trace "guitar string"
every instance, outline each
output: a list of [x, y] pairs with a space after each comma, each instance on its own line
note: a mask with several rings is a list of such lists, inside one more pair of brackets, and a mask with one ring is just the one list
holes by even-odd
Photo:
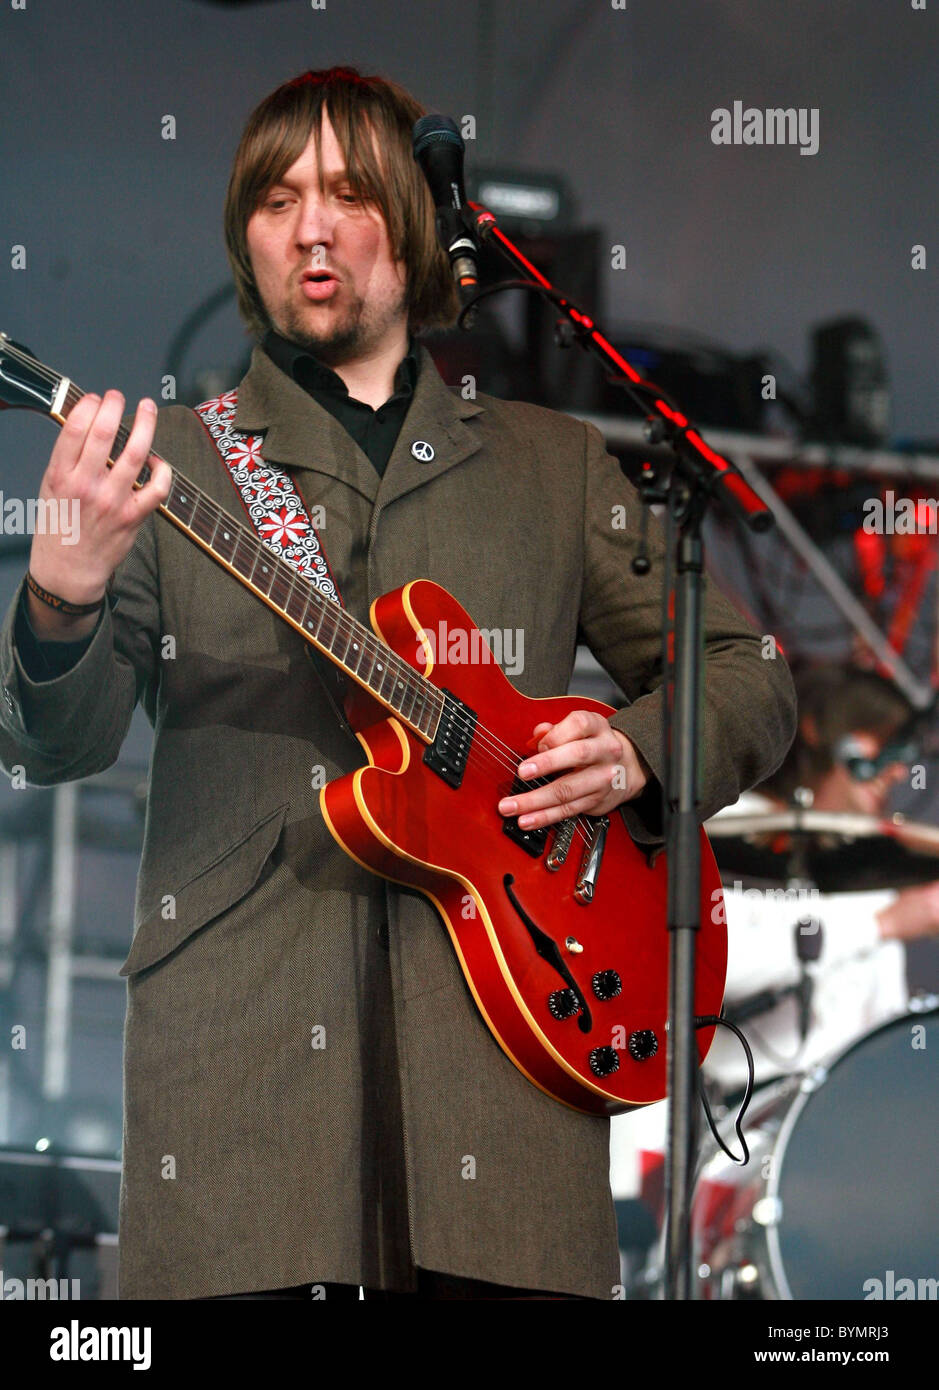
[[[382, 656], [387, 667], [394, 664], [392, 673], [400, 680], [402, 676], [410, 683], [416, 677], [455, 712], [456, 718], [468, 732], [481, 734], [484, 738], [488, 756], [496, 765], [500, 765], [516, 779], [518, 764], [525, 759], [478, 720], [474, 726], [444, 693], [427, 681], [425, 677], [402, 661], [390, 648], [386, 649], [382, 644], [339, 605], [335, 605], [338, 617], [337, 628], [348, 623], [348, 635], [350, 639], [358, 633], [366, 652], [374, 658]], [[192, 518], [202, 503], [206, 504], [210, 516], [214, 519], [216, 527], [222, 518], [226, 518], [251, 545], [252, 550], [258, 550], [255, 562], [265, 547], [222, 508], [218, 506], [199, 489], [194, 489], [198, 495]], [[51, 384], [61, 382], [61, 375], [53, 372], [37, 360], [19, 352], [7, 339], [5, 343], [10, 355], [26, 362]], [[280, 558], [269, 552], [272, 558], [282, 570], [282, 577], [290, 580], [292, 590], [295, 578], [305, 578], [295, 570], [280, 564]], [[586, 813], [579, 813], [575, 820], [575, 830], [585, 843], [589, 843], [589, 820], [586, 832], [581, 826]], [[70, 381], [66, 397], [72, 407], [84, 396], [80, 389]], [[525, 791], [549, 785], [551, 778], [540, 777], [531, 779], [525, 785]], [[564, 820], [541, 827], [546, 831], [553, 827], [558, 829]], [[310, 591], [326, 601], [325, 596], [311, 584]], [[474, 738], [467, 760], [469, 762], [477, 746]], [[179, 476], [173, 468], [173, 487]], [[478, 763], [485, 762], [483, 757], [473, 759]], [[120, 429], [126, 434], [125, 426]], [[516, 795], [525, 794], [519, 790]], [[507, 759], [502, 753], [509, 754]], [[288, 592], [288, 601], [292, 594]], [[484, 752], [481, 746], [478, 752]]]

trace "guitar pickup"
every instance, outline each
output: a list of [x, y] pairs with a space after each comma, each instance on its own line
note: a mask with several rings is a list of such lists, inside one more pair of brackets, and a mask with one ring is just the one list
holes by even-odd
[[593, 821], [574, 892], [575, 899], [583, 905], [589, 904], [593, 899], [609, 826], [609, 817], [603, 816]]
[[[540, 829], [523, 829], [519, 826], [517, 816], [503, 818], [503, 832], [533, 858], [540, 858], [544, 852], [550, 827], [544, 827]], [[509, 794], [513, 796], [532, 790], [532, 783], [524, 782], [516, 776]]]
[[429, 767], [450, 786], [456, 789], [461, 785], [474, 736], [477, 719], [476, 713], [445, 688], [441, 693], [446, 697], [434, 741], [425, 751], [423, 761]]

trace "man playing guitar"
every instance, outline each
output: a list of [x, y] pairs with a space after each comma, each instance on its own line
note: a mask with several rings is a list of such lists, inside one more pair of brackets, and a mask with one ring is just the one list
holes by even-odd
[[[525, 630], [528, 659], [518, 689], [548, 706], [570, 677], [577, 639], [585, 642], [627, 694], [629, 705], [607, 716], [585, 701], [559, 718], [533, 718], [489, 809], [453, 819], [452, 840], [470, 854], [484, 813], [511, 836], [599, 825], [653, 854], [662, 844], [660, 645], [662, 537], [653, 523], [648, 577], [632, 576], [640, 507], [594, 428], [542, 408], [447, 390], [417, 332], [453, 322], [456, 306], [448, 263], [435, 242], [433, 205], [410, 151], [410, 130], [423, 109], [395, 83], [337, 68], [303, 74], [267, 97], [251, 115], [236, 156], [226, 204], [226, 240], [242, 313], [256, 342], [249, 371], [237, 389], [201, 413], [141, 399], [119, 447], [124, 398], [116, 389], [71, 402], [42, 482], [41, 497], [80, 499], [78, 544], [40, 533], [0, 636], [0, 762], [39, 786], [90, 774], [114, 762], [138, 698], [155, 727], [150, 796], [128, 977], [121, 1247], [121, 1297], [311, 1297], [391, 1296], [472, 1297], [610, 1297], [619, 1279], [602, 1078], [621, 1066], [615, 1046], [591, 1050], [593, 1114], [577, 1103], [568, 1065], [553, 1048], [556, 1087], [533, 1076], [495, 1025], [426, 896], [383, 882], [337, 823], [341, 806], [312, 791], [345, 773], [349, 806], [380, 835], [356, 773], [364, 760], [299, 635], [191, 548], [180, 530], [153, 523], [160, 508], [186, 517], [177, 466], [217, 511], [211, 537], [188, 530], [219, 557], [219, 514], [244, 516], [232, 479], [275, 526], [286, 557], [297, 513], [269, 507], [263, 490], [292, 484], [308, 510], [321, 509], [329, 572], [351, 618], [364, 621], [376, 597], [423, 575], [449, 588], [479, 623]], [[779, 765], [795, 729], [792, 685], [782, 656], [764, 660], [760, 638], [713, 588], [706, 595], [701, 819]], [[642, 932], [628, 966], [593, 975], [597, 1001], [643, 979]], [[386, 720], [368, 750], [372, 762], [410, 744], [414, 729]], [[637, 1077], [649, 1076], [657, 1041], [638, 1017], [632, 1061]], [[591, 909], [576, 906], [560, 970], [573, 971]], [[418, 837], [442, 818], [412, 797], [408, 818]], [[465, 882], [449, 917], [478, 913], [480, 896]], [[375, 648], [367, 688], [389, 701], [379, 646]], [[559, 987], [550, 998], [566, 1005], [585, 1022], [584, 997]], [[419, 587], [400, 598], [401, 614], [431, 591]], [[246, 578], [236, 550], [226, 567]], [[610, 522], [625, 501], [627, 527]]]

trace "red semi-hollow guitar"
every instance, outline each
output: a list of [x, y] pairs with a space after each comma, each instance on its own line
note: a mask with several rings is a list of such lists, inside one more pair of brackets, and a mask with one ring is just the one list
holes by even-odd
[[[417, 579], [376, 600], [369, 611], [373, 632], [315, 589], [250, 531], [174, 469], [170, 494], [158, 510], [356, 682], [346, 712], [369, 764], [328, 784], [319, 794], [324, 818], [336, 842], [366, 869], [424, 893], [442, 917], [471, 993], [491, 1034], [518, 1069], [546, 1094], [582, 1112], [610, 1115], [660, 1100], [665, 1096], [668, 936], [666, 929], [667, 868], [664, 853], [650, 859], [631, 839], [619, 809], [604, 817], [578, 816], [542, 830], [525, 830], [495, 809], [501, 797], [548, 781], [517, 779], [536, 723], [557, 723], [575, 709], [614, 714], [612, 707], [578, 695], [536, 700], [519, 694], [501, 670], [471, 619], [451, 594], [430, 580]], [[37, 410], [61, 424], [84, 393], [0, 333], [0, 404]], [[706, 834], [701, 829], [702, 883], [695, 1013], [714, 1016], [721, 1008], [726, 970], [726, 936], [718, 871]], [[434, 632], [465, 637], [465, 650], [482, 657], [474, 663], [435, 664]], [[699, 1058], [707, 1054], [714, 1029], [708, 1026], [697, 1034]], [[114, 448], [123, 449], [128, 433], [121, 425]], [[147, 465], [138, 474], [138, 487], [151, 476]]]

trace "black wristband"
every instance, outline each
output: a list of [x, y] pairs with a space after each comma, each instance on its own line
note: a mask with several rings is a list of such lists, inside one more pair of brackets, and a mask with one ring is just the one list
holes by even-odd
[[27, 569], [26, 578], [26, 583], [31, 592], [41, 601], [55, 610], [69, 616], [82, 616], [98, 612], [106, 600], [106, 595], [94, 603], [88, 604], [74, 604], [46, 590], [36, 582], [31, 574]]

